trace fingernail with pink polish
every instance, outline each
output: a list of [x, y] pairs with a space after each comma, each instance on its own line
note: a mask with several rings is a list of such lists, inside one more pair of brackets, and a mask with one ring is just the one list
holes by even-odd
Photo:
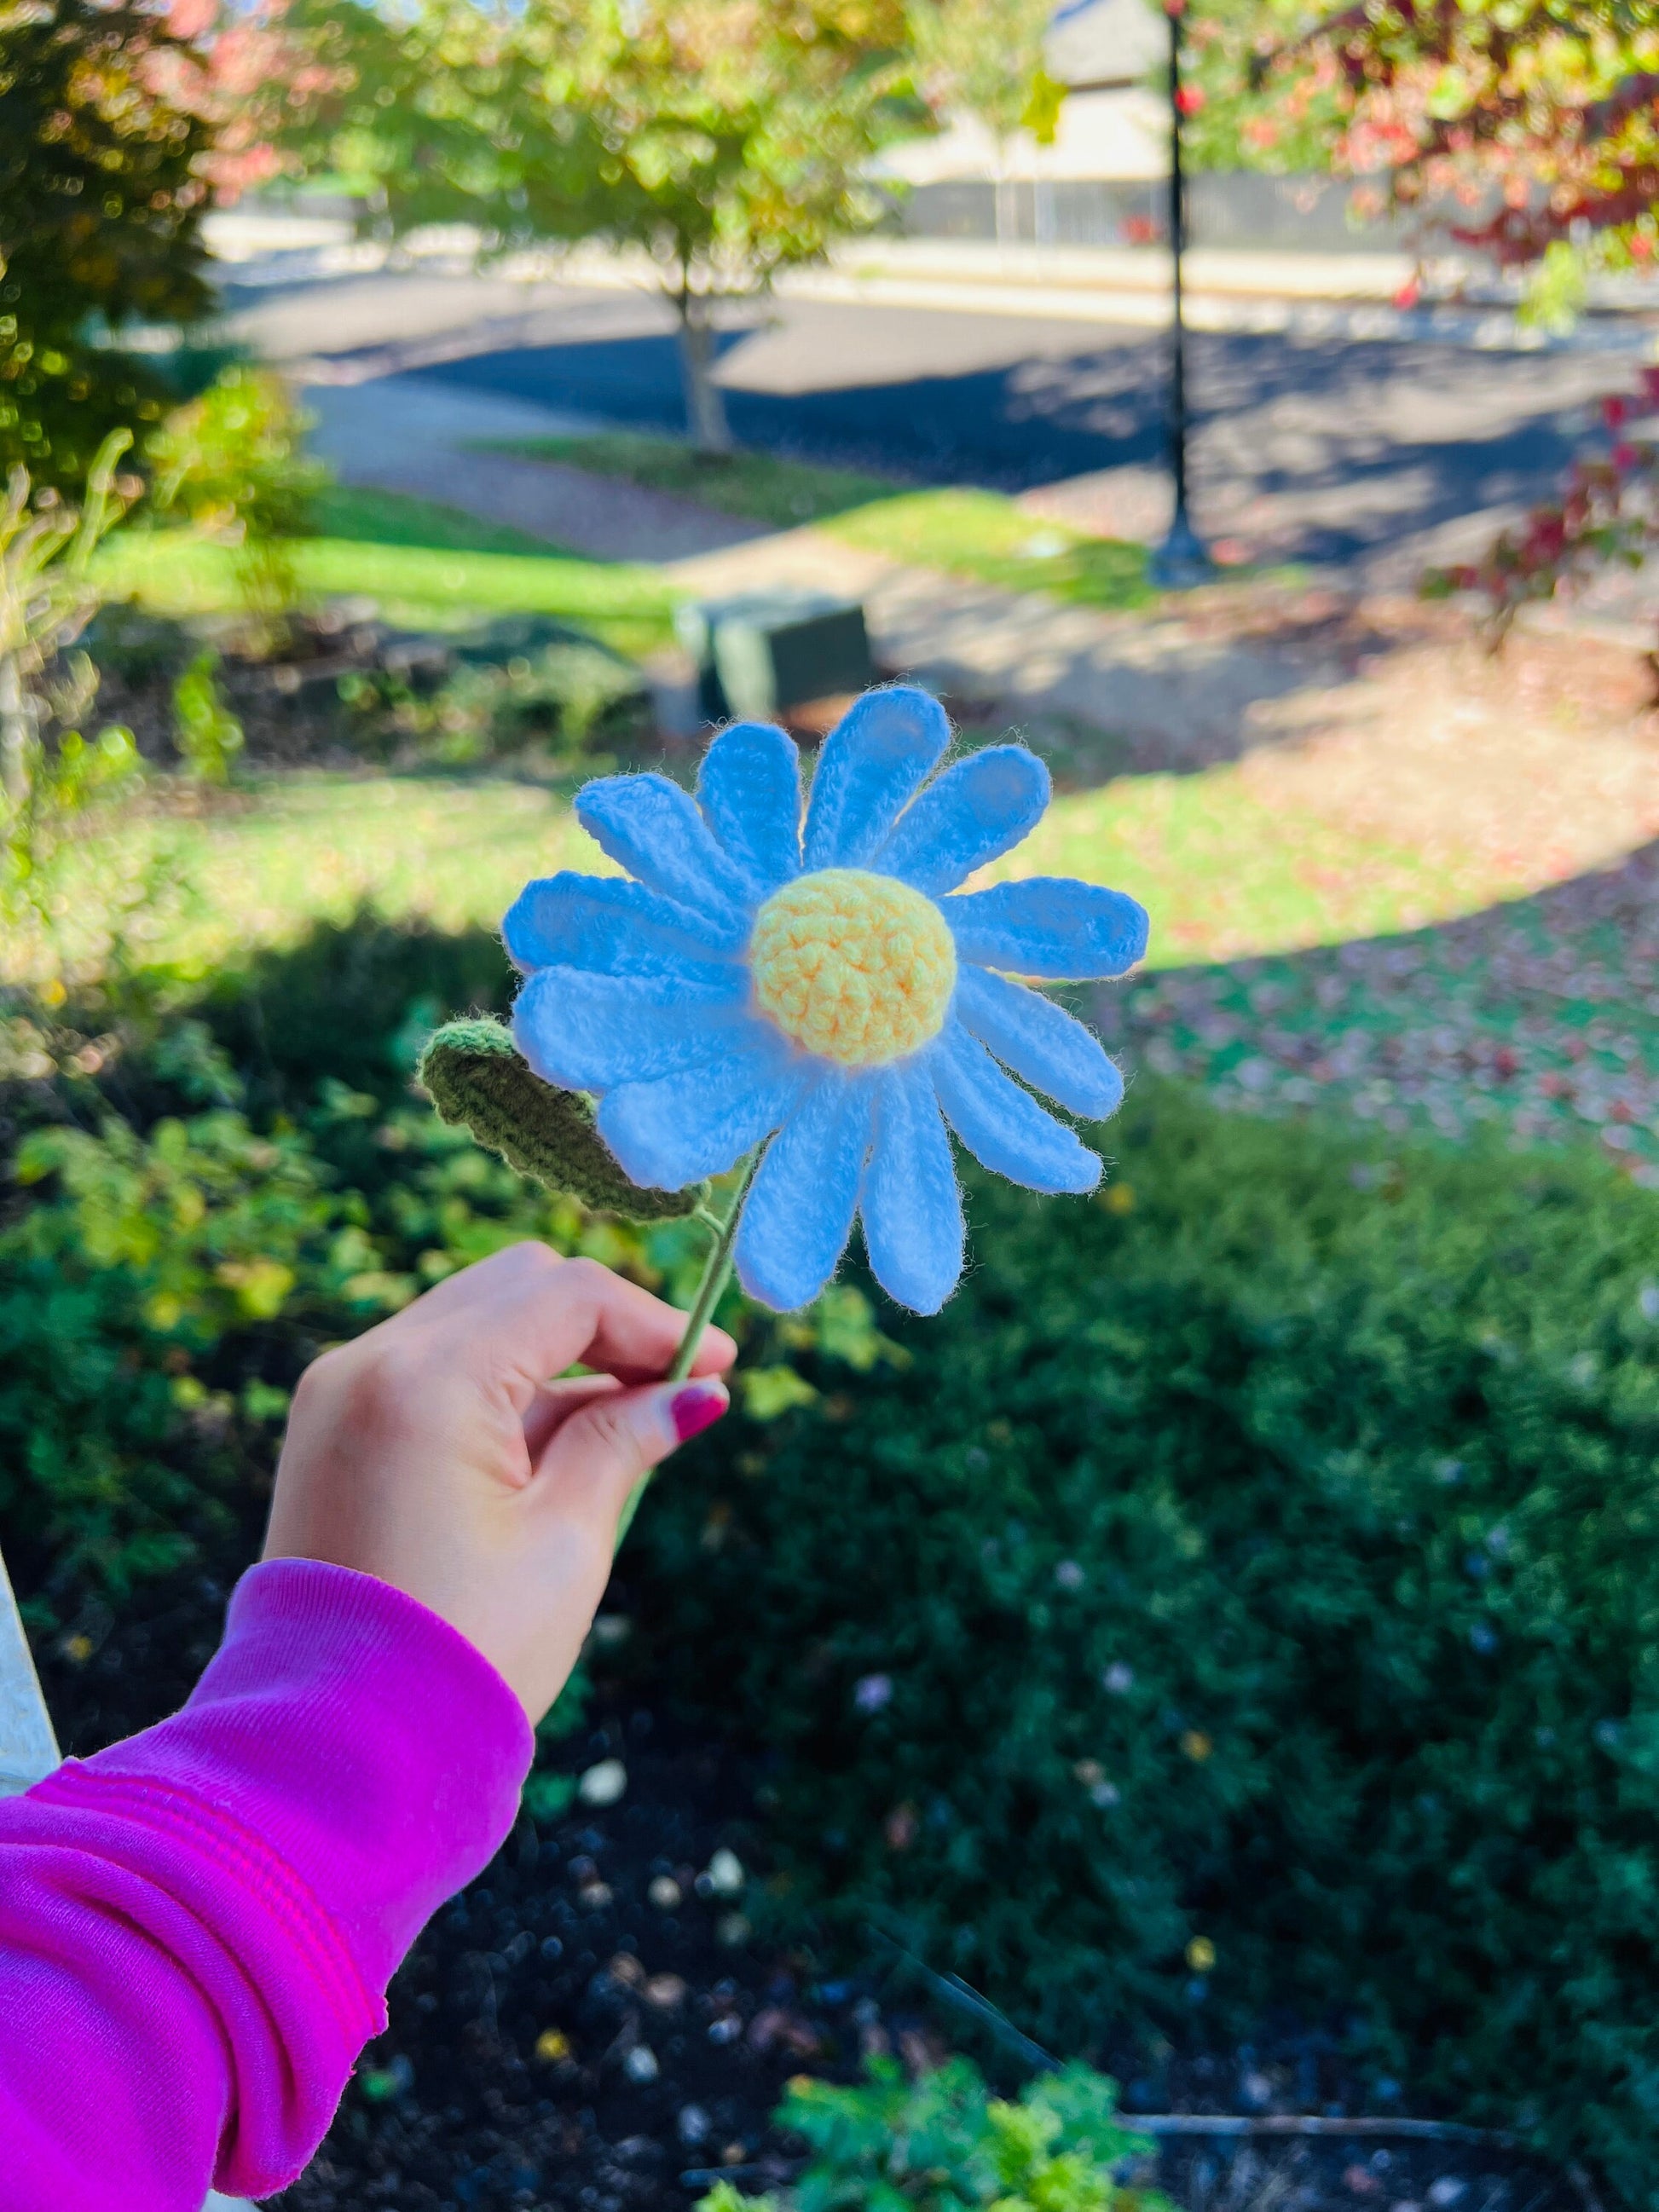
[[724, 1389], [717, 1384], [701, 1381], [679, 1390], [670, 1402], [670, 1412], [678, 1442], [683, 1444], [719, 1419], [727, 1410], [729, 1401]]

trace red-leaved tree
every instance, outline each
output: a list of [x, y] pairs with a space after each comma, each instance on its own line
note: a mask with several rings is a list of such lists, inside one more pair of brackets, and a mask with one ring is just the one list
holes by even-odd
[[1538, 260], [1552, 245], [1594, 241], [1613, 263], [1650, 260], [1659, 245], [1659, 0], [1197, 0], [1192, 37], [1205, 112], [1194, 126], [1200, 156], [1272, 167], [1326, 164], [1355, 177], [1370, 204], [1422, 210], [1509, 264]]
[[[1197, 0], [1192, 40], [1202, 106], [1188, 131], [1210, 161], [1291, 169], [1322, 164], [1353, 178], [1360, 212], [1407, 211], [1421, 216], [1425, 245], [1437, 231], [1507, 267], [1532, 270], [1531, 304], [1547, 317], [1577, 307], [1592, 270], [1641, 269], [1659, 259], [1659, 0]], [[1483, 562], [1431, 576], [1430, 589], [1471, 589], [1484, 594], [1499, 640], [1526, 602], [1550, 598], [1612, 561], [1638, 566], [1659, 545], [1659, 461], [1630, 426], [1659, 407], [1659, 377], [1649, 374], [1638, 392], [1610, 397], [1604, 408], [1609, 445], [1577, 465], [1561, 495], [1498, 538]]]

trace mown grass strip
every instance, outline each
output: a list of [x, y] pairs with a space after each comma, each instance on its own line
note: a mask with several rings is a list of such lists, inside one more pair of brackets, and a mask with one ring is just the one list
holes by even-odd
[[[672, 593], [659, 574], [644, 566], [594, 562], [572, 555], [512, 552], [319, 537], [295, 541], [293, 550], [297, 583], [304, 600], [366, 598], [384, 618], [401, 627], [454, 629], [501, 612], [538, 613], [574, 621], [622, 652], [638, 655], [666, 643], [672, 635]], [[113, 538], [99, 556], [98, 577], [109, 598], [133, 599], [153, 612], [177, 617], [233, 612], [241, 603], [232, 550], [184, 532], [129, 532]]]
[[837, 469], [751, 449], [720, 456], [700, 453], [684, 441], [631, 431], [586, 436], [490, 442], [489, 449], [535, 460], [556, 462], [691, 500], [717, 511], [785, 529], [810, 525], [860, 549], [1015, 591], [1034, 591], [1102, 611], [1128, 611], [1154, 603], [1144, 546], [1098, 538], [1033, 516], [1005, 494], [972, 487], [911, 487], [864, 472]]

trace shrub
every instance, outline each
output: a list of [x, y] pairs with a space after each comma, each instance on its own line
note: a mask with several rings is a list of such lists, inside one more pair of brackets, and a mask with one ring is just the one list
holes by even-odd
[[228, 783], [232, 767], [246, 740], [241, 724], [226, 702], [217, 680], [218, 655], [210, 649], [196, 655], [173, 681], [171, 692], [175, 745], [186, 773], [203, 782], [220, 786]]
[[104, 1273], [69, 1273], [52, 1256], [10, 1246], [0, 1256], [0, 1524], [14, 1581], [33, 1619], [50, 1623], [60, 1596], [89, 1565], [101, 1585], [119, 1594], [136, 1580], [184, 1565], [204, 1540], [223, 1538], [234, 1522], [223, 1495], [232, 1471], [213, 1439], [192, 1430], [125, 1281]]
[[118, 1590], [140, 1577], [184, 1563], [204, 1537], [227, 1535], [236, 1524], [225, 1494], [236, 1473], [238, 1417], [254, 1427], [286, 1407], [286, 1392], [267, 1382], [246, 1344], [228, 1368], [212, 1357], [232, 1331], [254, 1334], [283, 1312], [303, 1279], [350, 1267], [354, 1249], [340, 1250], [340, 1205], [325, 1190], [315, 1158], [297, 1134], [273, 1140], [254, 1134], [240, 1112], [221, 1109], [185, 1119], [163, 1118], [145, 1135], [109, 1115], [97, 1134], [70, 1126], [38, 1127], [23, 1139], [11, 1168], [23, 1189], [49, 1182], [51, 1192], [0, 1235], [0, 1329], [8, 1384], [0, 1393], [0, 1435], [10, 1437], [9, 1481], [0, 1497], [9, 1545], [21, 1542], [27, 1589], [91, 1571]]
[[[784, 2201], [796, 2212], [1170, 2212], [1163, 2197], [1118, 2186], [1118, 2169], [1151, 2143], [1131, 2134], [1117, 2116], [1115, 2084], [1077, 2064], [1029, 2082], [1017, 2102], [995, 2099], [970, 2061], [957, 2057], [912, 2081], [892, 2059], [872, 2059], [864, 2085], [847, 2087], [803, 2075], [790, 2083], [774, 2124], [806, 2141], [807, 2165]], [[696, 2212], [777, 2212], [778, 2198], [746, 2199], [724, 2181], [701, 2201]]]
[[185, 518], [196, 527], [234, 548], [238, 585], [246, 611], [260, 639], [280, 642], [284, 619], [298, 597], [291, 543], [311, 527], [315, 498], [329, 480], [326, 468], [305, 456], [302, 442], [310, 421], [295, 404], [284, 380], [273, 371], [233, 363], [201, 395], [174, 410], [147, 444], [155, 509], [164, 518]]
[[[64, 1124], [37, 1127], [21, 1139], [11, 1164], [12, 1182], [33, 1200], [0, 1235], [0, 1436], [17, 1447], [0, 1500], [4, 1545], [27, 1565], [19, 1584], [48, 1592], [78, 1577], [119, 1589], [195, 1556], [203, 1542], [230, 1537], [264, 1497], [273, 1435], [300, 1370], [321, 1343], [357, 1333], [447, 1272], [520, 1236], [544, 1234], [568, 1249], [583, 1241], [584, 1224], [574, 1206], [559, 1211], [413, 1102], [391, 1108], [330, 1078], [312, 1094], [300, 1127], [278, 1115], [270, 1133], [253, 1127], [240, 1103], [154, 1120], [143, 1127], [106, 1110], [96, 1132]], [[341, 1172], [341, 1161], [370, 1167], [356, 1188]], [[222, 1087], [239, 1097], [234, 1071], [221, 1067]], [[170, 1036], [152, 1055], [167, 1067]]]
[[116, 482], [114, 466], [130, 441], [124, 431], [106, 438], [89, 471], [86, 503], [77, 513], [49, 489], [31, 498], [31, 477], [21, 465], [14, 467], [0, 514], [0, 921], [34, 926], [52, 935], [58, 860], [88, 811], [138, 774], [140, 765], [131, 732], [110, 726], [88, 746], [77, 726], [94, 702], [99, 679], [91, 659], [76, 646], [100, 604], [89, 566], [100, 542], [120, 519], [133, 487]]
[[649, 688], [636, 665], [567, 623], [544, 616], [505, 616], [447, 639], [443, 652], [421, 655], [425, 665], [404, 662], [395, 640], [385, 665], [348, 672], [337, 680], [356, 745], [369, 754], [455, 765], [535, 751], [557, 773], [602, 774], [617, 764], [605, 746], [632, 750], [655, 733]]
[[592, 756], [584, 750], [596, 735], [624, 735], [648, 723], [649, 706], [636, 669], [596, 642], [569, 635], [498, 662], [464, 659], [434, 703], [435, 738], [429, 748], [434, 757], [448, 764], [522, 752], [532, 748], [557, 748], [574, 767], [589, 766]]
[[1368, 1152], [1307, 1127], [1227, 1120], [1175, 1091], [1144, 1086], [1107, 1139], [1121, 1163], [1100, 1203], [1047, 1203], [975, 1184], [978, 1266], [939, 1319], [888, 1322], [908, 1354], [749, 1435], [724, 1436], [659, 1496], [631, 1547], [658, 1679], [678, 1684], [698, 1726], [735, 1727], [772, 1753], [778, 1913], [854, 1949], [870, 1923], [980, 1985], [1051, 2048], [1097, 2050], [1128, 2021], [1244, 2033], [1284, 2006], [1418, 2091], [1596, 2160], [1633, 2203], [1659, 2204], [1659, 2031], [1653, 2026], [1659, 1753], [1655, 1457], [1659, 1435], [1659, 1206], [1591, 1161]]

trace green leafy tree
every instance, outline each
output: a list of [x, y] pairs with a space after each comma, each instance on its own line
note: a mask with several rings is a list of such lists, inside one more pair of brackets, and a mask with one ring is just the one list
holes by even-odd
[[1052, 0], [912, 0], [907, 20], [919, 88], [937, 118], [969, 115], [984, 125], [995, 143], [1000, 167], [1006, 167], [1010, 143], [1023, 129], [1047, 145], [1054, 137], [1066, 89], [1049, 76], [1044, 64], [1044, 44], [1054, 10]]
[[0, 0], [0, 470], [24, 463], [39, 483], [78, 485], [110, 429], [160, 416], [166, 395], [153, 367], [106, 343], [135, 320], [189, 324], [210, 305], [199, 225], [209, 188], [199, 169], [211, 149], [210, 125], [161, 88], [190, 53], [161, 15], [135, 6], [96, 4], [96, 0]]
[[715, 302], [763, 293], [781, 269], [820, 258], [836, 238], [868, 228], [881, 214], [880, 198], [862, 181], [867, 159], [907, 113], [903, 19], [894, 0], [528, 0], [520, 10], [490, 12], [465, 0], [433, 0], [410, 21], [392, 23], [364, 9], [330, 9], [326, 21], [297, 18], [324, 92], [312, 103], [292, 142], [313, 164], [371, 180], [383, 220], [395, 231], [439, 220], [474, 222], [496, 252], [549, 240], [601, 240], [645, 256], [676, 310], [689, 422], [699, 447], [720, 452], [732, 442], [714, 369]]

